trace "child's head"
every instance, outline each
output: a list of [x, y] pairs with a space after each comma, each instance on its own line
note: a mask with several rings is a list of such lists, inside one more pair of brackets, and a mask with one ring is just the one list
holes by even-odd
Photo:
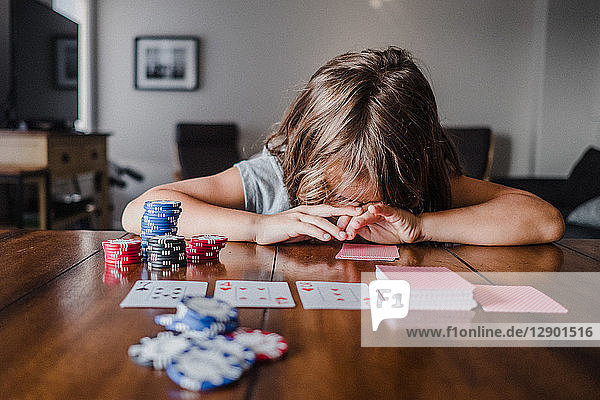
[[407, 209], [417, 213], [450, 207], [450, 178], [462, 172], [454, 148], [440, 125], [435, 98], [428, 82], [407, 51], [394, 47], [383, 50], [367, 50], [356, 53], [347, 53], [334, 58], [318, 70], [286, 112], [277, 132], [268, 138], [267, 147], [281, 162], [286, 186], [293, 206], [304, 204], [360, 204], [376, 201]]

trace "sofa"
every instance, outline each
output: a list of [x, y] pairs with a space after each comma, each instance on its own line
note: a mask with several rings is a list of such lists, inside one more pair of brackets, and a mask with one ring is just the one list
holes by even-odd
[[584, 153], [574, 166], [566, 179], [535, 178], [531, 177], [521, 178], [493, 178], [492, 181], [497, 183], [531, 192], [552, 204], [561, 212], [566, 222], [565, 238], [600, 238], [600, 149], [591, 146]]

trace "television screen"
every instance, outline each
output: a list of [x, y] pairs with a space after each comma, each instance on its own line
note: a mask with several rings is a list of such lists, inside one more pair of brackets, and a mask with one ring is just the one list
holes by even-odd
[[77, 41], [78, 25], [74, 22], [41, 3], [33, 0], [12, 0], [10, 5], [11, 19], [11, 31], [12, 119], [25, 122], [31, 127], [43, 127], [47, 125], [53, 128], [71, 128], [78, 115], [77, 84]]

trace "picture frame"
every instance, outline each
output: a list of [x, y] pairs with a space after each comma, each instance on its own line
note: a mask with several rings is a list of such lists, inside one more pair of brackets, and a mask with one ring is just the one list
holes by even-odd
[[140, 90], [187, 91], [195, 91], [198, 87], [198, 53], [199, 43], [198, 38], [190, 36], [140, 36], [135, 38], [134, 52], [135, 62], [134, 85], [135, 89]]
[[59, 90], [76, 90], [78, 85], [78, 45], [77, 38], [74, 34], [67, 36], [59, 36], [53, 38], [54, 70], [54, 81], [55, 87]]

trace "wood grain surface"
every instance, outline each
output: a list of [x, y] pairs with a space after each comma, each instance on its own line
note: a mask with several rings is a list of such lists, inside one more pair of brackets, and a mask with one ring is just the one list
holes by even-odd
[[[180, 389], [163, 373], [139, 366], [128, 359], [127, 348], [145, 336], [154, 336], [162, 329], [152, 321], [156, 314], [174, 312], [174, 309], [120, 309], [119, 304], [137, 280], [149, 273], [140, 263], [121, 274], [106, 272], [102, 252], [97, 252], [44, 286], [17, 301], [0, 312], [0, 335], [3, 339], [3, 350], [0, 354], [0, 365], [4, 366], [0, 381], [0, 397], [15, 399], [41, 398], [48, 399], [88, 399], [189, 398], [193, 393]], [[230, 243], [222, 250], [219, 263], [192, 264], [179, 274], [159, 277], [165, 279], [183, 279], [208, 281], [211, 294], [216, 279], [270, 280], [275, 252], [275, 248], [236, 243]], [[250, 373], [240, 381], [224, 390], [217, 390], [210, 393], [211, 398], [244, 399], [254, 374]], [[263, 318], [263, 309], [241, 309], [239, 313], [240, 321], [244, 326], [261, 327]]]
[[91, 255], [102, 251], [101, 241], [125, 235], [125, 232], [79, 231], [57, 231], [53, 232], [43, 231], [16, 230], [0, 233], [0, 258], [3, 264], [0, 270], [0, 310], [15, 300], [46, 283]]
[[[0, 312], [0, 336], [4, 345], [0, 355], [0, 398], [15, 399], [195, 399], [199, 398], [268, 399], [473, 398], [597, 398], [600, 393], [600, 352], [595, 348], [417, 348], [361, 347], [361, 317], [366, 313], [356, 310], [304, 310], [294, 283], [298, 280], [361, 282], [361, 273], [373, 273], [376, 264], [426, 266], [446, 266], [476, 284], [490, 284], [489, 274], [498, 271], [597, 271], [600, 262], [567, 247], [579, 243], [503, 248], [460, 246], [447, 248], [422, 245], [399, 246], [400, 259], [392, 263], [381, 263], [334, 259], [340, 244], [305, 244], [262, 246], [244, 243], [228, 243], [217, 262], [190, 265], [178, 271], [150, 271], [141, 263], [123, 271], [106, 268], [100, 241], [110, 237], [119, 237], [124, 232], [48, 232], [0, 231], [3, 257], [11, 257], [10, 272], [6, 263], [0, 269], [4, 307]], [[137, 279], [207, 280], [211, 295], [216, 279], [272, 280], [288, 282], [297, 306], [292, 309], [240, 309], [240, 320], [244, 326], [267, 329], [282, 334], [289, 342], [289, 354], [281, 360], [255, 367], [236, 384], [207, 393], [198, 394], [179, 389], [164, 373], [138, 366], [128, 358], [127, 349], [142, 337], [155, 335], [162, 329], [153, 322], [154, 315], [173, 311], [168, 309], [120, 309], [119, 304]], [[11, 249], [20, 249], [21, 255], [11, 255]], [[37, 265], [40, 271], [32, 273], [32, 265]]]
[[564, 239], [557, 243], [563, 246], [580, 253], [588, 256], [595, 259], [595, 260], [600, 261], [600, 240], [594, 239]]

